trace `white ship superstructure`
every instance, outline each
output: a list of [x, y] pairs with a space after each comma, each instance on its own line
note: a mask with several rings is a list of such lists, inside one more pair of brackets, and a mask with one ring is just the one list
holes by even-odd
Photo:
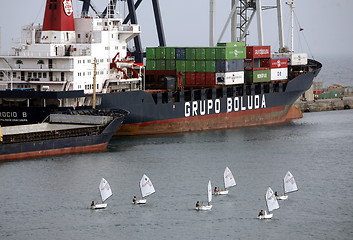
[[21, 42], [17, 46], [13, 47], [11, 53], [5, 56], [0, 56], [0, 85], [3, 89], [24, 88], [31, 88], [35, 90], [58, 91], [81, 90], [88, 94], [93, 93], [94, 62], [96, 62], [96, 76], [97, 92], [110, 92], [135, 90], [141, 88], [143, 67], [135, 63], [128, 53], [127, 43], [140, 33], [140, 26], [136, 24], [124, 24], [122, 20], [117, 13], [108, 13], [105, 18], [97, 17], [86, 17], [74, 18], [72, 8], [71, 0], [60, 0], [56, 1], [48, 0], [47, 2], [43, 25], [29, 25], [22, 28]]

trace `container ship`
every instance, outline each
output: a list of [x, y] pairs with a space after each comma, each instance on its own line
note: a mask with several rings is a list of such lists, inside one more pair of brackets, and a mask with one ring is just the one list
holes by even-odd
[[86, 153], [103, 151], [107, 149], [108, 142], [114, 134], [120, 127], [124, 119], [128, 112], [121, 110], [110, 110], [106, 111], [100, 110], [78, 110], [65, 113], [49, 114], [47, 122], [34, 124], [0, 127], [0, 161], [6, 161], [68, 154]]
[[[246, 33], [230, 42], [219, 42], [214, 44], [210, 36], [210, 47], [166, 47], [164, 42], [158, 0], [153, 1], [160, 43], [160, 47], [146, 47], [145, 55], [141, 49], [140, 36], [141, 30], [136, 20], [136, 9], [138, 4], [131, 0], [126, 0], [130, 12], [124, 20], [115, 10], [117, 1], [111, 0], [104, 12], [93, 17], [88, 16], [90, 0], [83, 0], [81, 17], [74, 18], [71, 0], [47, 1], [43, 24], [25, 26], [22, 30], [22, 40], [10, 54], [0, 56], [0, 84], [4, 90], [0, 91], [0, 125], [10, 125], [38, 122], [52, 112], [64, 109], [86, 109], [95, 106], [99, 109], [124, 109], [130, 112], [119, 130], [117, 135], [144, 135], [242, 127], [282, 123], [303, 117], [301, 112], [293, 104], [310, 86], [322, 67], [320, 62], [308, 58], [306, 53], [294, 53], [292, 49], [287, 49], [281, 41], [279, 50], [271, 54], [271, 47], [260, 42], [258, 46], [250, 46], [246, 44]], [[257, 1], [236, 1], [261, 16], [262, 7], [256, 7]], [[278, 14], [281, 14], [281, 1], [277, 1]], [[239, 6], [235, 4], [231, 10], [234, 15]], [[129, 45], [133, 40], [134, 46]]]

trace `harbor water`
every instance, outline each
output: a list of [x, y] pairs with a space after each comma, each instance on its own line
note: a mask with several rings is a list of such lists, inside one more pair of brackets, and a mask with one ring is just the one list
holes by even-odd
[[[0, 239], [4, 240], [93, 239], [272, 239], [353, 239], [353, 130], [353, 110], [327, 112], [305, 113], [304, 118], [282, 125], [145, 137], [114, 138], [110, 143], [108, 151], [101, 153], [62, 156], [0, 163]], [[288, 200], [279, 201], [280, 209], [273, 211], [274, 215], [271, 220], [258, 220], [257, 215], [260, 209], [266, 209], [264, 195], [269, 185], [274, 191], [283, 192], [282, 180], [288, 169], [295, 176], [299, 191], [289, 194]], [[197, 200], [206, 202], [208, 179], [213, 186], [223, 187], [223, 170], [228, 166], [232, 171], [238, 186], [231, 188], [228, 196], [213, 196], [212, 211], [198, 212], [193, 209]], [[98, 186], [102, 177], [109, 181], [114, 195], [107, 200], [108, 206], [105, 210], [89, 210], [90, 202], [99, 200]], [[134, 195], [141, 197], [138, 184], [143, 174], [147, 175], [153, 183], [157, 192], [147, 198], [147, 205], [132, 205], [131, 200]]]

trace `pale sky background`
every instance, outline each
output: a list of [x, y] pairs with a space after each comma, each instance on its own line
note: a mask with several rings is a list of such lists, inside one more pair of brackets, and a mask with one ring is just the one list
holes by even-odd
[[[294, 47], [296, 52], [307, 52], [316, 58], [321, 55], [343, 54], [353, 56], [353, 13], [353, 0], [295, 0], [296, 7], [295, 12], [300, 25], [304, 30], [299, 33], [299, 28], [296, 24], [296, 42]], [[160, 4], [167, 46], [209, 46], [209, 0], [160, 0]], [[9, 51], [12, 40], [20, 40], [21, 26], [33, 23], [37, 24], [42, 22], [44, 14], [45, 0], [0, 0], [1, 52]], [[151, 0], [143, 0], [138, 12], [138, 20], [143, 29], [141, 37], [143, 46], [157, 46], [158, 43], [152, 9]], [[264, 11], [264, 36], [265, 44], [270, 45], [276, 50], [278, 49], [276, 14], [276, 9]], [[217, 24], [217, 40], [221, 31], [229, 14], [231, 0], [216, 0]], [[257, 45], [256, 18], [250, 30], [251, 35], [248, 39], [248, 44]], [[102, 12], [108, 0], [92, 0], [93, 4]], [[289, 9], [283, 0], [284, 23], [289, 24]], [[82, 3], [77, 0], [73, 0], [75, 14], [80, 14]], [[263, 0], [263, 6], [275, 4], [276, 0]], [[285, 40], [289, 39], [289, 28], [285, 26]], [[221, 41], [230, 41], [229, 32]]]

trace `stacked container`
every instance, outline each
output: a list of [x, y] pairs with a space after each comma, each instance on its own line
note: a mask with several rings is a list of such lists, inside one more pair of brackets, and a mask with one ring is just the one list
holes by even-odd
[[271, 80], [275, 81], [280, 80], [284, 80], [288, 78], [288, 59], [284, 58], [272, 58], [270, 59], [271, 63]]
[[246, 46], [246, 58], [244, 61], [245, 79], [245, 83], [249, 84], [256, 83], [267, 82], [271, 81], [271, 73], [270, 69], [271, 61], [270, 55], [271, 56], [270, 46]]
[[[163, 75], [164, 71], [173, 71], [174, 75], [180, 75], [182, 72], [184, 86], [192, 86], [224, 84], [244, 84], [244, 61], [246, 54], [246, 49], [243, 43], [222, 43], [215, 47], [156, 47], [146, 48], [146, 66], [147, 74], [156, 75]], [[220, 78], [220, 82], [216, 80]]]

